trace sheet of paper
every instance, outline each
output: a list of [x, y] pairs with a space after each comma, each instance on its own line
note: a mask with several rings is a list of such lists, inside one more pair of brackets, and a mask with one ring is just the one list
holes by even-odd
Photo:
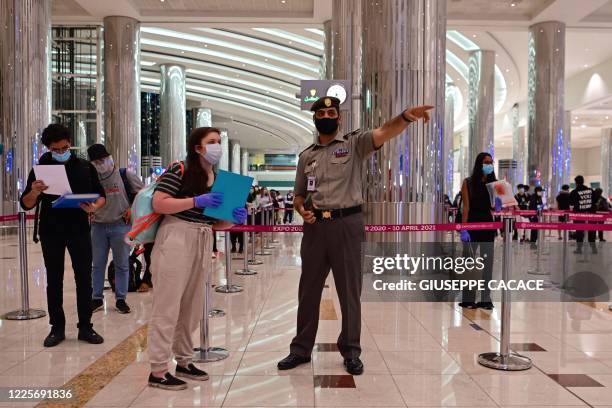
[[205, 208], [204, 214], [211, 217], [231, 222], [235, 222], [232, 213], [235, 208], [244, 208], [249, 191], [253, 181], [252, 177], [245, 176], [221, 170], [219, 170], [211, 190], [213, 192], [219, 192], [223, 193], [223, 204], [216, 208]]
[[42, 180], [49, 188], [43, 192], [46, 194], [61, 196], [67, 194], [71, 194], [72, 192], [64, 165], [38, 165], [34, 167], [34, 172], [37, 180]]

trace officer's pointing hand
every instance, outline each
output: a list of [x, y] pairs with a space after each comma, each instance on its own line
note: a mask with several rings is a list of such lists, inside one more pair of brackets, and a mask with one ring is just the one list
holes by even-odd
[[405, 111], [405, 116], [411, 119], [411, 120], [416, 121], [423, 118], [425, 123], [429, 122], [430, 117], [428, 111], [429, 111], [435, 108], [431, 105], [424, 105], [410, 108]]

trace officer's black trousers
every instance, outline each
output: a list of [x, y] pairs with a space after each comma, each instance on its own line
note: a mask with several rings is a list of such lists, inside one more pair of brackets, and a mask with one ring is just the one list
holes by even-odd
[[78, 328], [90, 327], [91, 316], [92, 282], [92, 248], [90, 232], [77, 233], [41, 234], [40, 240], [47, 276], [47, 300], [50, 323], [54, 330], [64, 331], [66, 322], [63, 307], [63, 288], [65, 251], [68, 250], [71, 260], [75, 278], [76, 288], [78, 319]]
[[318, 327], [320, 303], [325, 282], [331, 268], [340, 303], [342, 316], [342, 329], [337, 341], [338, 349], [344, 358], [355, 358], [360, 356], [361, 308], [360, 299], [363, 281], [361, 267], [361, 245], [365, 238], [363, 217], [361, 213], [329, 221], [318, 221], [313, 224], [304, 223], [304, 231], [301, 246], [302, 271], [299, 286], [299, 303], [297, 321], [297, 334], [293, 340], [290, 349], [292, 353], [302, 356], [310, 356], [314, 345]]

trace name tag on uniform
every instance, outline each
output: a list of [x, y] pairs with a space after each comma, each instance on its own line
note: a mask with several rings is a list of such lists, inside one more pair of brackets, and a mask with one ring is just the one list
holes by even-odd
[[349, 149], [344, 147], [343, 147], [336, 149], [333, 153], [333, 154], [335, 158], [339, 158], [348, 156], [349, 152]]
[[307, 191], [311, 192], [316, 191], [316, 180], [315, 176], [308, 176], [307, 179]]

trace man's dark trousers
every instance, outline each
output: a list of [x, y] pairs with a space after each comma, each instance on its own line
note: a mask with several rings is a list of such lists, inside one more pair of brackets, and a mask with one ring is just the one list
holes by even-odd
[[54, 330], [64, 331], [66, 322], [63, 307], [63, 288], [65, 251], [68, 250], [70, 256], [75, 277], [79, 328], [86, 328], [91, 327], [92, 274], [92, 249], [90, 232], [81, 232], [41, 234], [40, 239], [44, 261], [47, 272], [47, 300], [50, 323]]
[[290, 348], [291, 353], [306, 357], [311, 355], [318, 327], [320, 303], [325, 282], [331, 268], [340, 303], [342, 316], [342, 329], [337, 341], [338, 349], [344, 358], [350, 359], [359, 357], [361, 352], [360, 342], [361, 322], [361, 304], [360, 299], [363, 279], [361, 268], [361, 245], [365, 238], [363, 215], [360, 213], [332, 220], [318, 220], [313, 224], [304, 223], [304, 228], [301, 249], [302, 270], [299, 286], [299, 303], [297, 321], [297, 335], [292, 341]]

